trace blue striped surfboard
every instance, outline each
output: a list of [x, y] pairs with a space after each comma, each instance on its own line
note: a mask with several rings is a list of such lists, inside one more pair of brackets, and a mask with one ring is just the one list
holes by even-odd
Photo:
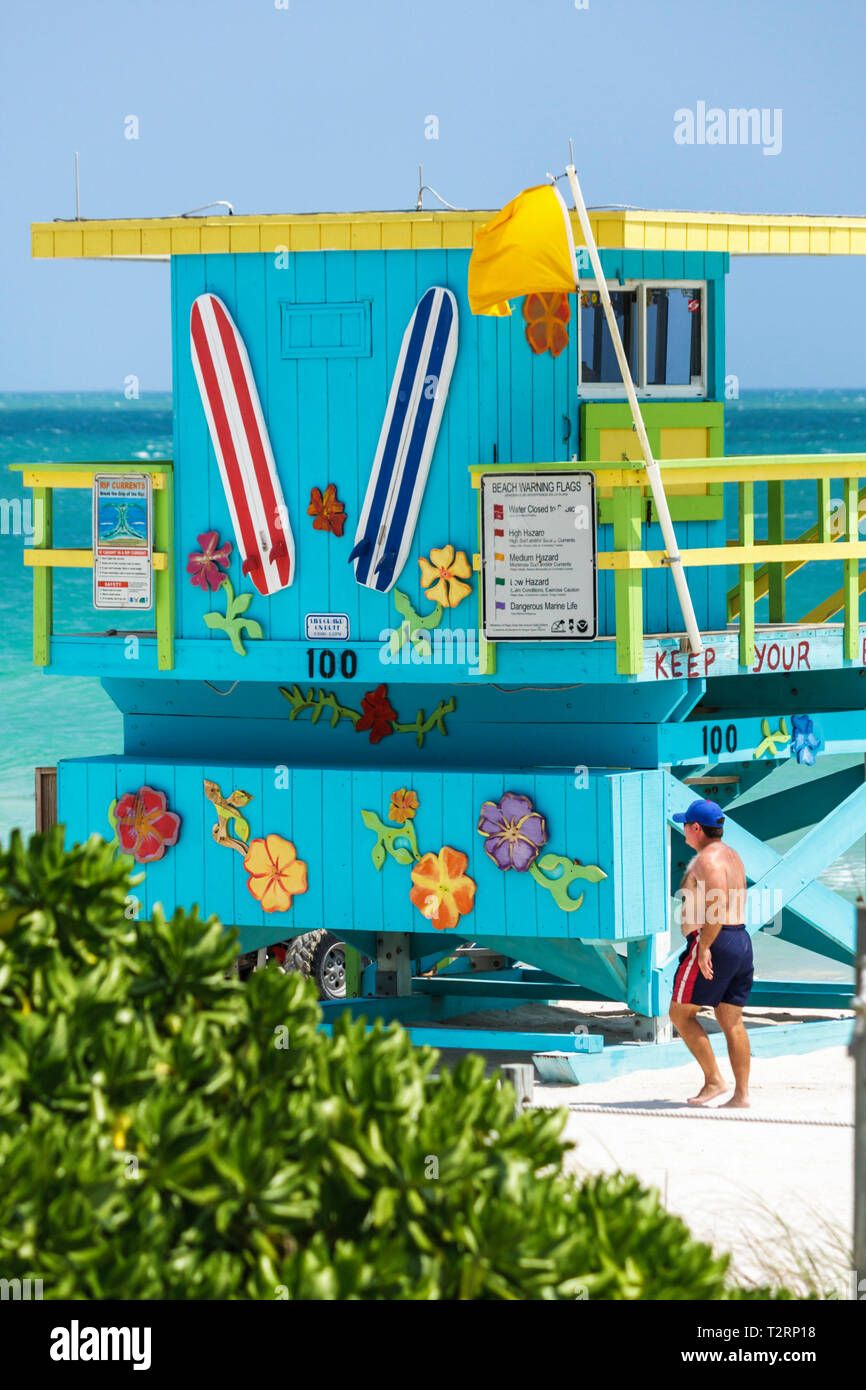
[[384, 593], [390, 591], [407, 559], [427, 479], [457, 351], [458, 312], [454, 294], [441, 287], [432, 287], [422, 296], [405, 331], [350, 560], [354, 563], [357, 583]]

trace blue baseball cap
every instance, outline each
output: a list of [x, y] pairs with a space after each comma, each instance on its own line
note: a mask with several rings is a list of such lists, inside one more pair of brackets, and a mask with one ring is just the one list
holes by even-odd
[[686, 811], [682, 813], [675, 813], [672, 817], [673, 821], [680, 823], [697, 823], [702, 826], [718, 828], [724, 823], [724, 815], [719, 805], [711, 800], [699, 799], [692, 802]]

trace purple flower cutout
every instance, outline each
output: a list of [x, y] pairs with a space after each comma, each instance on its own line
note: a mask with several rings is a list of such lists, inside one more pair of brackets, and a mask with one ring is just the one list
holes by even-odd
[[232, 546], [229, 541], [220, 547], [218, 533], [212, 530], [197, 537], [201, 552], [191, 552], [188, 557], [187, 571], [191, 576], [190, 583], [205, 590], [210, 589], [215, 591], [222, 584], [224, 577], [219, 567], [228, 568]]
[[485, 851], [503, 872], [513, 867], [520, 872], [527, 871], [548, 839], [545, 818], [535, 811], [529, 798], [507, 791], [498, 804], [491, 801], [483, 802], [477, 831], [486, 838]]

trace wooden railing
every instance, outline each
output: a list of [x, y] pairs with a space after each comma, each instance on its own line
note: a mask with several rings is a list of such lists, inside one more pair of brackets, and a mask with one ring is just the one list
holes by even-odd
[[91, 463], [45, 464], [10, 464], [11, 470], [21, 473], [24, 486], [33, 488], [33, 517], [38, 519], [33, 545], [24, 548], [24, 563], [33, 569], [34, 664], [41, 666], [50, 665], [50, 644], [53, 631], [53, 573], [55, 568], [93, 568], [92, 548], [59, 549], [53, 548], [53, 495], [56, 488], [92, 489], [94, 474], [119, 473], [151, 475], [153, 491], [153, 523], [154, 611], [158, 669], [167, 671], [174, 668], [173, 482], [173, 464], [169, 461], [146, 463], [135, 460]]
[[[866, 541], [859, 539], [859, 504], [866, 491], [857, 489], [859, 479], [866, 476], [866, 455], [808, 455], [731, 457], [659, 462], [665, 483], [735, 482], [738, 489], [738, 539], [723, 546], [680, 550], [684, 567], [739, 566], [738, 582], [728, 593], [728, 620], [739, 619], [739, 663], [750, 668], [754, 661], [755, 603], [767, 594], [770, 623], [793, 621], [786, 613], [786, 579], [809, 562], [834, 560], [843, 561], [843, 586], [811, 611], [794, 620], [802, 625], [821, 624], [840, 611], [844, 613], [843, 654], [848, 661], [856, 658], [859, 623], [859, 595], [866, 586], [866, 572], [859, 574], [859, 561], [866, 558]], [[614, 549], [598, 554], [598, 569], [614, 571], [617, 669], [621, 674], [636, 674], [642, 670], [644, 629], [641, 570], [668, 566], [668, 552], [643, 550], [641, 542], [647, 480], [642, 467], [613, 468], [582, 461], [581, 466], [594, 471], [598, 487], [613, 486]], [[814, 481], [817, 489], [816, 524], [796, 539], [785, 540], [785, 482]], [[761, 481], [768, 483], [768, 541], [755, 540], [754, 484]], [[831, 512], [830, 483], [841, 479], [843, 494], [842, 506]]]

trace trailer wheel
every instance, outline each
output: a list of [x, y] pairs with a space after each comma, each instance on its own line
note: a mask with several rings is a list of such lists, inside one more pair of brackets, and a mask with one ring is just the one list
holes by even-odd
[[296, 971], [314, 980], [322, 999], [345, 998], [346, 988], [345, 950], [343, 942], [324, 928], [303, 934], [293, 939], [288, 948], [285, 959], [285, 969]]

